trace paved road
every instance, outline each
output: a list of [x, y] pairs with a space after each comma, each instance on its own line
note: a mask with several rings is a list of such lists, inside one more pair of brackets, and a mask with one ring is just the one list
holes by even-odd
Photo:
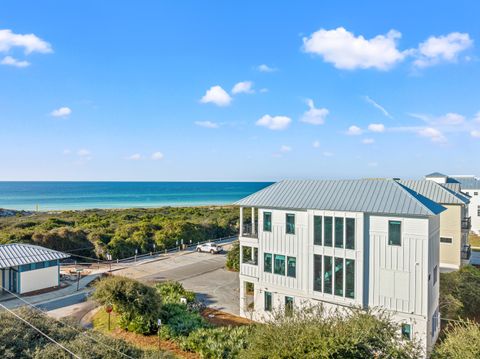
[[55, 300], [48, 302], [36, 305], [39, 308], [45, 311], [52, 311], [61, 308], [69, 306], [83, 302], [87, 299], [87, 294], [86, 292], [82, 292], [80, 293], [71, 295], [67, 297], [63, 297], [57, 300]]

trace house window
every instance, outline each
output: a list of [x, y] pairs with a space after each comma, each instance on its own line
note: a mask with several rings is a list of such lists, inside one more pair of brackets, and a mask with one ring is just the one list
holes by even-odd
[[453, 240], [452, 238], [446, 237], [440, 237], [440, 243], [448, 244], [452, 244]]
[[295, 215], [293, 214], [286, 214], [286, 234], [295, 234]]
[[412, 330], [411, 325], [406, 323], [403, 323], [401, 327], [401, 334], [404, 339], [411, 340]]
[[274, 273], [277, 274], [281, 275], [285, 275], [285, 256], [283, 255], [277, 255], [277, 253], [274, 257]]
[[436, 331], [438, 327], [439, 312], [439, 308], [437, 306], [437, 308], [433, 314], [432, 319], [432, 326], [431, 330], [432, 334], [432, 339], [435, 335]]
[[264, 212], [263, 215], [263, 231], [267, 232], [271, 232], [271, 228], [272, 224], [271, 221], [272, 217], [272, 213], [270, 212]]
[[345, 297], [353, 299], [355, 298], [355, 261], [351, 259], [345, 259]]
[[324, 292], [330, 294], [332, 294], [332, 282], [333, 284], [332, 275], [332, 257], [330, 256], [324, 256]]
[[314, 216], [314, 245], [322, 245], [322, 217], [320, 216]]
[[477, 196], [478, 194], [478, 192], [474, 192], [474, 196]]
[[438, 277], [438, 267], [439, 266], [435, 265], [433, 273], [433, 285], [435, 285], [437, 281]]
[[343, 266], [344, 262], [343, 258], [335, 258], [335, 262], [334, 260], [335, 266], [335, 285], [334, 283], [335, 290], [334, 294], [338, 296], [343, 296]]
[[322, 256], [320, 255], [314, 255], [314, 261], [313, 282], [313, 290], [316, 291], [321, 292], [322, 290]]
[[480, 218], [480, 206], [478, 206], [477, 209], [477, 216], [479, 216]]
[[353, 218], [346, 218], [346, 238], [345, 247], [348, 249], [355, 249], [355, 219]]
[[388, 224], [388, 244], [391, 245], [401, 246], [401, 222], [399, 221], [389, 221]]
[[333, 218], [331, 217], [324, 217], [324, 245], [327, 246], [331, 247], [332, 245], [332, 236]]
[[291, 316], [293, 315], [294, 303], [294, 298], [289, 296], [285, 296], [285, 315], [287, 316]]
[[264, 253], [264, 272], [272, 273], [272, 254], [270, 253]]
[[294, 257], [287, 257], [287, 276], [289, 277], [296, 278], [296, 258]]
[[254, 247], [244, 246], [242, 246], [242, 263], [247, 264], [257, 265], [258, 263], [258, 248]]
[[270, 292], [264, 292], [264, 307], [265, 311], [271, 311], [272, 309], [272, 293]]
[[336, 216], [335, 221], [335, 247], [338, 248], [343, 248], [344, 246], [344, 232], [344, 218], [337, 218]]

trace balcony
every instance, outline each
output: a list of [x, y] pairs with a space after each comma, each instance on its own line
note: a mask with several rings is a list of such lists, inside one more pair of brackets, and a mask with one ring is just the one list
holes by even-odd
[[471, 245], [464, 245], [461, 252], [461, 259], [467, 261], [470, 259], [471, 255]]
[[461, 228], [464, 230], [470, 230], [471, 226], [471, 217], [465, 217], [467, 218], [463, 218], [461, 224]]
[[252, 224], [244, 224], [242, 228], [241, 236], [243, 237], [254, 238], [258, 238], [258, 229], [257, 231], [258, 226], [256, 223], [253, 227]]

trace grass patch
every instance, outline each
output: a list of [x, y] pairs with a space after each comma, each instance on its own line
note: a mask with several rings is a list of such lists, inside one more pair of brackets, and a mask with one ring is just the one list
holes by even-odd
[[472, 247], [479, 248], [480, 248], [480, 236], [472, 234], [470, 234], [469, 237], [469, 243], [470, 243]]

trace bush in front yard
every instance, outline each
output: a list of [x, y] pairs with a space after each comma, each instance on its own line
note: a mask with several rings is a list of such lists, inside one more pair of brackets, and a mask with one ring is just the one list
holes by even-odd
[[240, 247], [239, 242], [236, 242], [232, 244], [232, 246], [227, 255], [226, 264], [227, 269], [238, 272], [240, 269]]
[[180, 300], [182, 297], [187, 299], [187, 303], [191, 303], [195, 302], [195, 293], [190, 291], [185, 290], [182, 284], [178, 282], [172, 281], [166, 281], [168, 282], [160, 283], [156, 284], [155, 287], [157, 291], [160, 295], [162, 299], [162, 304], [167, 304], [176, 303], [180, 304]]
[[175, 338], [181, 336], [186, 336], [196, 329], [208, 327], [208, 323], [203, 318], [198, 311], [188, 309], [186, 305], [180, 304], [173, 303], [169, 304], [162, 305], [161, 316], [162, 322], [163, 324], [159, 334], [162, 338], [166, 339]]
[[437, 345], [432, 356], [435, 359], [476, 359], [480, 358], [480, 325], [470, 321], [464, 322], [457, 322], [454, 324], [450, 324], [445, 331], [445, 337], [442, 342]]

